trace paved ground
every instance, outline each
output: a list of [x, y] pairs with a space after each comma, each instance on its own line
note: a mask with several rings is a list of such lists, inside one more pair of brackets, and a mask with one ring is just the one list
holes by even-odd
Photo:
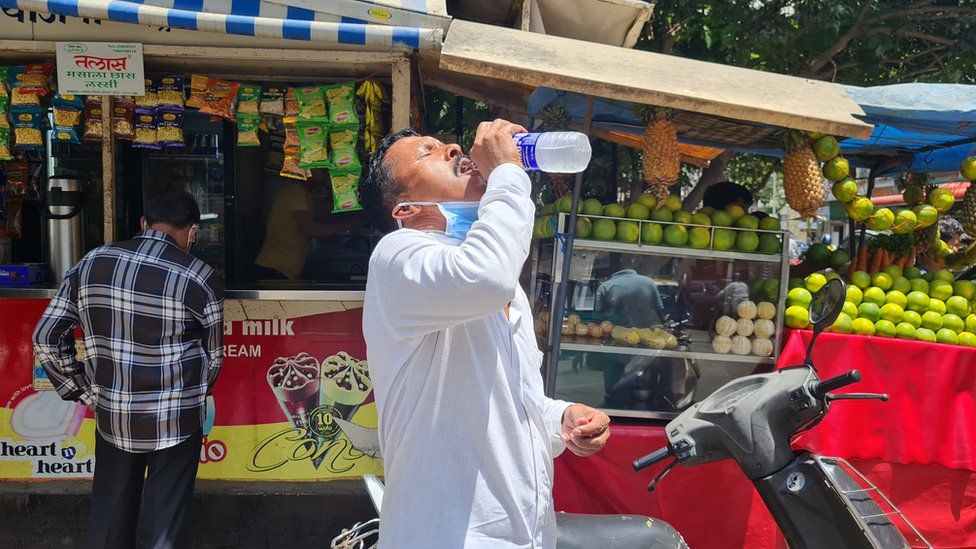
[[[346, 526], [376, 517], [371, 504], [359, 482], [300, 483], [235, 483], [200, 481], [195, 500], [192, 547], [204, 549], [303, 547], [327, 548], [331, 539]], [[0, 481], [0, 549], [33, 548], [80, 547], [86, 525], [90, 500], [86, 482], [63, 482], [38, 484], [6, 483]]]

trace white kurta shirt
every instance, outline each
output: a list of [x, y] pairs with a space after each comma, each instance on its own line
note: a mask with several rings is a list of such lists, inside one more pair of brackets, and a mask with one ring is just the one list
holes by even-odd
[[[552, 548], [555, 544], [555, 516], [552, 503], [553, 458], [565, 448], [560, 438], [562, 413], [569, 404], [545, 397], [540, 370], [542, 356], [535, 341], [530, 305], [517, 280], [529, 249], [534, 212], [527, 173], [513, 164], [505, 164], [491, 172], [476, 221], [463, 242], [439, 234], [402, 229], [385, 236], [374, 250], [370, 263], [363, 316], [368, 361], [379, 414], [379, 436], [386, 481], [380, 528], [380, 546], [386, 549], [519, 548]], [[510, 304], [509, 318], [503, 311]]]

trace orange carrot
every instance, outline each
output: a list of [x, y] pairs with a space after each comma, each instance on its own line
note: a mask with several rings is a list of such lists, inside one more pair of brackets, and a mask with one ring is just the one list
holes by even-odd
[[877, 248], [874, 252], [872, 256], [870, 266], [868, 271], [870, 274], [874, 274], [880, 271], [884, 255], [884, 250], [881, 248]]
[[858, 252], [854, 268], [852, 271], [866, 271], [868, 267], [868, 254], [869, 252], [867, 244], [862, 244], [859, 249]]

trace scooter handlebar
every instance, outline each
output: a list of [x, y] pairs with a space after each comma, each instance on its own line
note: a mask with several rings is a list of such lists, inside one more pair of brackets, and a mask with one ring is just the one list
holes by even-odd
[[670, 445], [668, 445], [659, 449], [636, 460], [632, 464], [635, 471], [640, 471], [657, 463], [667, 458], [672, 455], [672, 451]]
[[824, 399], [828, 393], [846, 386], [861, 381], [861, 375], [859, 371], [855, 369], [826, 380], [815, 383], [811, 388], [811, 393], [815, 398]]

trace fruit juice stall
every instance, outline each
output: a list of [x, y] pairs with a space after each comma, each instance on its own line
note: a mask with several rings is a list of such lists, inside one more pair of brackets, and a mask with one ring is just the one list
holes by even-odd
[[[807, 311], [812, 293], [834, 276], [849, 281], [844, 311], [813, 353], [821, 375], [834, 375], [853, 367], [863, 371], [864, 381], [856, 390], [891, 394], [891, 402], [838, 405], [822, 425], [798, 441], [804, 447], [854, 460], [936, 546], [972, 546], [975, 516], [970, 510], [976, 494], [971, 443], [976, 355], [976, 283], [953, 276], [973, 262], [972, 243], [947, 242], [937, 233], [940, 218], [957, 217], [964, 227], [973, 227], [976, 191], [967, 191], [955, 206], [952, 191], [937, 187], [924, 172], [958, 170], [966, 180], [976, 176], [974, 165], [976, 86], [915, 85], [845, 90], [866, 112], [860, 118], [876, 126], [870, 138], [788, 135], [785, 150], [740, 140], [730, 145], [677, 131], [679, 141], [784, 157], [786, 199], [795, 210], [808, 215], [823, 205], [828, 186], [852, 218], [846, 245], [836, 250], [814, 243], [802, 264], [783, 273], [780, 296], [765, 296], [768, 281], [747, 270], [748, 299], [733, 309], [705, 312], [703, 325], [697, 316], [706, 297], [685, 274], [708, 272], [704, 266], [672, 271], [661, 286], [659, 266], [645, 259], [641, 264], [664, 295], [671, 287], [689, 306], [678, 308], [677, 337], [655, 335], [661, 328], [626, 329], [578, 310], [600, 311], [599, 303], [581, 300], [580, 284], [597, 277], [599, 285], [613, 285], [615, 263], [593, 258], [593, 249], [665, 257], [674, 264], [687, 257], [735, 257], [740, 262], [775, 259], [761, 243], [764, 233], [739, 210], [684, 212], [678, 197], [665, 195], [663, 208], [653, 209], [660, 200], [646, 193], [626, 204], [581, 200], [575, 225], [568, 220], [574, 207], [569, 193], [542, 211], [535, 231], [543, 256], [555, 254], [556, 272], [541, 279], [573, 286], [564, 302], [568, 312], [550, 327], [536, 327], [561, 343], [549, 351], [560, 359], [549, 375], [557, 396], [570, 399], [580, 394], [585, 366], [593, 366], [592, 358], [579, 359], [584, 352], [683, 357], [700, 365], [698, 369], [664, 364], [648, 370], [646, 359], [623, 360], [623, 378], [639, 368], [644, 370], [631, 378], [628, 410], [619, 411], [621, 395], [608, 384], [590, 388], [591, 404], [604, 406], [612, 416], [667, 418], [709, 393], [709, 375], [722, 361], [714, 355], [731, 351], [725, 362], [755, 360], [770, 346], [759, 342], [771, 326], [760, 322], [771, 317], [778, 337], [780, 325], [785, 325], [782, 350], [778, 338], [772, 356], [777, 368], [801, 362], [809, 339]], [[557, 469], [557, 504], [566, 511], [659, 513], [701, 546], [768, 546], [784, 543], [753, 489], [720, 464], [700, 471], [679, 469], [650, 496], [625, 472], [631, 459], [664, 443], [660, 424], [629, 422], [615, 429], [611, 452], [597, 460], [606, 476], [585, 476], [593, 462], [565, 456]], [[529, 114], [567, 118], [572, 128], [590, 121], [604, 135], [643, 147], [657, 145], [657, 119], [626, 101], [602, 102], [593, 112], [586, 95], [539, 88], [529, 100]], [[877, 176], [901, 173], [907, 207], [896, 212], [872, 205], [870, 191]], [[563, 245], [558, 235], [576, 232], [570, 269], [558, 272]], [[721, 487], [728, 496], [719, 502], [699, 492], [695, 483]], [[853, 165], [870, 169], [866, 182], [853, 179]], [[749, 231], [759, 233], [760, 243], [747, 239], [744, 252], [739, 240]], [[619, 489], [605, 490], [602, 478], [613, 478]], [[664, 154], [651, 150], [650, 155], [660, 167]], [[608, 360], [595, 363], [606, 379]], [[718, 242], [719, 231], [728, 231], [728, 242]], [[691, 515], [681, 512], [692, 506], [702, 512]], [[724, 279], [734, 284], [736, 267]], [[563, 224], [550, 227], [557, 214]], [[557, 301], [543, 304], [557, 311]]]
[[[438, 46], [448, 19], [443, 13], [358, 6], [361, 13], [331, 13], [256, 1], [234, 2], [231, 15], [217, 15], [229, 6], [206, 2], [196, 11], [163, 9], [158, 3], [102, 2], [0, 2], [0, 160], [3, 232], [13, 242], [0, 273], [0, 481], [64, 481], [65, 491], [84, 490], [93, 470], [94, 422], [86, 406], [61, 401], [32, 355], [31, 332], [68, 268], [98, 245], [132, 237], [139, 228], [143, 201], [162, 188], [182, 188], [194, 195], [202, 211], [200, 231], [192, 252], [222, 273], [226, 283], [223, 371], [209, 403], [199, 478], [218, 481], [305, 481], [341, 479], [382, 472], [376, 440], [376, 417], [361, 330], [361, 308], [368, 258], [376, 237], [360, 211], [355, 188], [368, 157], [388, 128], [410, 126], [411, 51]], [[62, 62], [85, 63], [84, 76], [114, 70], [122, 61], [98, 57], [106, 42], [127, 48], [126, 60], [143, 89], [128, 95], [73, 95]], [[67, 195], [78, 195], [77, 208], [53, 205]], [[60, 255], [67, 239], [78, 244], [74, 254]], [[78, 354], [85, 355], [81, 337], [76, 337]]]

